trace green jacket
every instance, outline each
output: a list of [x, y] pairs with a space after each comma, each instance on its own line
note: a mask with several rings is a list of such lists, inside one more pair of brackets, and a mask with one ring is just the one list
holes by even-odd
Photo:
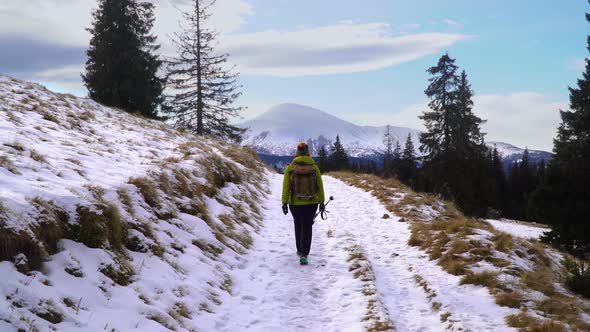
[[[307, 156], [299, 156], [294, 159], [292, 163], [288, 165], [286, 169], [284, 174], [282, 196], [282, 204], [301, 205], [306, 205], [323, 203], [325, 200], [323, 184], [321, 177], [321, 173], [319, 168], [311, 157]], [[291, 193], [290, 182], [291, 174], [295, 166], [295, 163], [303, 163], [308, 165], [312, 165], [316, 172], [318, 192], [316, 199], [309, 201], [305, 201], [294, 198], [291, 197]]]

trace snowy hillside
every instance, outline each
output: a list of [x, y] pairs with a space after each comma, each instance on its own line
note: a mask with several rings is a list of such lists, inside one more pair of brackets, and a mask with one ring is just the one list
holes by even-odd
[[[491, 148], [496, 147], [498, 151], [503, 158], [505, 164], [510, 164], [516, 161], [521, 161], [525, 150], [524, 148], [520, 148], [510, 144], [501, 142], [487, 142], [487, 145]], [[537, 163], [541, 161], [541, 160], [548, 161], [553, 158], [553, 154], [549, 152], [537, 150], [529, 150], [529, 158], [531, 162]]]
[[142, 119], [118, 110], [103, 107], [89, 100], [53, 93], [40, 86], [0, 76], [0, 276], [0, 331], [161, 331], [171, 329], [181, 331], [201, 330], [201, 317], [219, 305], [221, 294], [231, 292], [230, 272], [250, 246], [262, 220], [262, 202], [267, 195], [266, 170], [253, 154], [238, 147], [181, 133], [160, 122]]
[[[295, 142], [306, 141], [312, 149], [312, 154], [316, 155], [322, 145], [327, 146], [339, 134], [350, 156], [364, 158], [374, 156], [383, 152], [383, 135], [385, 131], [385, 127], [358, 126], [322, 111], [306, 106], [295, 104], [279, 104], [254, 119], [240, 125], [249, 129], [244, 145], [253, 147], [260, 154], [276, 156], [292, 156]], [[520, 160], [525, 150], [503, 142], [488, 142], [487, 145], [491, 147], [496, 146], [507, 163]], [[401, 127], [391, 127], [395, 138], [403, 148], [408, 133], [411, 133], [416, 153], [420, 155], [419, 146], [419, 130]], [[551, 153], [543, 151], [530, 150], [530, 157], [533, 162], [537, 162], [541, 160], [549, 160], [553, 157]]]
[[[382, 151], [384, 127], [359, 126], [343, 120], [320, 110], [297, 104], [279, 104], [254, 119], [240, 124], [245, 128], [249, 128], [248, 136], [244, 144], [255, 148], [259, 153], [280, 156], [290, 156], [294, 154], [293, 149], [297, 142], [303, 141], [308, 142], [314, 156], [322, 146], [330, 144], [339, 135], [349, 155], [353, 157], [363, 157], [372, 156]], [[409, 132], [412, 134], [414, 142], [418, 142], [418, 131], [408, 128], [392, 127], [393, 135], [403, 145]]]

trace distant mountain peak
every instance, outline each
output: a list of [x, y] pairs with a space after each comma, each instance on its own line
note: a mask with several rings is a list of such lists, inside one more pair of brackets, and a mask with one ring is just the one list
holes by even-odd
[[[386, 127], [360, 126], [344, 120], [326, 112], [313, 107], [294, 103], [284, 103], [272, 107], [268, 110], [254, 119], [242, 123], [240, 127], [249, 128], [245, 144], [252, 146], [260, 153], [282, 156], [288, 156], [293, 154], [293, 150], [298, 142], [305, 141], [310, 145], [312, 154], [316, 154], [322, 146], [329, 146], [338, 134], [349, 154], [354, 157], [362, 157], [373, 156], [380, 153], [383, 148], [382, 139]], [[393, 132], [394, 136], [403, 143], [410, 132], [413, 136], [416, 144], [418, 131], [410, 128], [394, 127]]]

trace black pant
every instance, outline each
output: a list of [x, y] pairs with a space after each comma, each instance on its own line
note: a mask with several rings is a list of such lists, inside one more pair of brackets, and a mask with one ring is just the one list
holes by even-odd
[[312, 228], [316, 211], [318, 207], [318, 204], [311, 204], [309, 205], [290, 205], [289, 208], [294, 219], [296, 244], [297, 250], [302, 256], [309, 256], [312, 239]]

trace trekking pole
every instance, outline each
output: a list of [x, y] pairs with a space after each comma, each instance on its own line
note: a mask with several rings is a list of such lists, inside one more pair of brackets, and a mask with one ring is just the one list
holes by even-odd
[[[329, 204], [330, 202], [334, 200], [334, 197], [332, 196], [330, 196], [328, 202], [327, 201], [324, 205], [324, 213], [328, 213], [325, 210], [325, 209]], [[314, 220], [319, 216], [322, 212], [317, 212], [314, 218]], [[326, 214], [324, 219], [324, 215], [322, 215], [322, 219], [325, 220], [327, 219], [327, 215]]]

